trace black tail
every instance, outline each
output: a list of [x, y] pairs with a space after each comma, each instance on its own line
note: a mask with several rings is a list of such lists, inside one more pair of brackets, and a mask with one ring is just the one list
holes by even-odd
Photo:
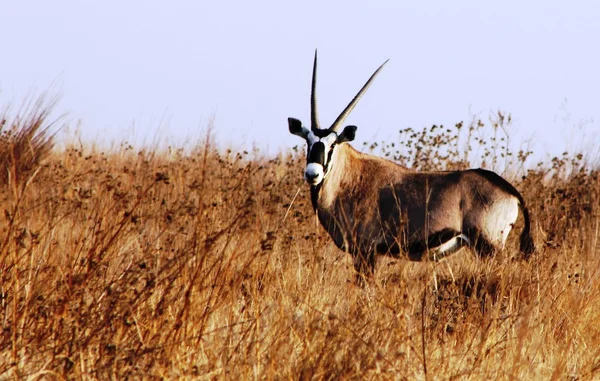
[[523, 213], [524, 223], [524, 227], [521, 233], [520, 238], [520, 250], [524, 255], [527, 260], [535, 251], [535, 245], [532, 237], [530, 231], [530, 219], [529, 212], [522, 199], [521, 198], [520, 207]]

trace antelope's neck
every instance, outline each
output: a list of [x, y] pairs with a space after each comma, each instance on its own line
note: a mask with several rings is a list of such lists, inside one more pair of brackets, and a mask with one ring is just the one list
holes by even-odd
[[338, 195], [344, 183], [351, 183], [351, 179], [355, 171], [360, 170], [356, 165], [353, 166], [351, 162], [356, 151], [347, 144], [341, 144], [336, 147], [332, 157], [332, 161], [329, 172], [324, 179], [319, 185], [311, 187], [311, 201], [314, 209], [321, 211], [330, 211], [333, 206]]

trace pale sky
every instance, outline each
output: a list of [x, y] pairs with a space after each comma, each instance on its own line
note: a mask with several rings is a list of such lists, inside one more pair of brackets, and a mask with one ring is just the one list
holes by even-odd
[[597, 151], [600, 144], [600, 1], [509, 1], [497, 2], [467, 1], [304, 1], [296, 3], [277, 1], [67, 1], [4, 1], [0, 7], [0, 108], [9, 103], [20, 104], [27, 95], [51, 89], [62, 96], [56, 112], [67, 112], [71, 125], [80, 124], [84, 140], [105, 142], [132, 139], [152, 141], [160, 125], [162, 138], [175, 142], [197, 139], [212, 117], [220, 143], [251, 144], [274, 151], [302, 143], [287, 132], [287, 117], [294, 116], [309, 124], [310, 81], [314, 49], [320, 51], [318, 84], [321, 125], [328, 126], [377, 67], [389, 57], [390, 61], [346, 122], [358, 125], [358, 142], [397, 138], [397, 131], [406, 127], [420, 128], [434, 124], [453, 124], [480, 114], [485, 120], [491, 111], [501, 109], [514, 115], [513, 141], [530, 138], [536, 152], [554, 154], [586, 144]]

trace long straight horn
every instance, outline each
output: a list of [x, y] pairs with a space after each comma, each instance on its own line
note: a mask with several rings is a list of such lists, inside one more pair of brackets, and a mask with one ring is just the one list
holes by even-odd
[[349, 114], [353, 109], [357, 103], [364, 94], [371, 84], [374, 79], [380, 71], [389, 60], [388, 59], [375, 71], [352, 100], [346, 107], [334, 122], [330, 128], [332, 131], [337, 132]]
[[311, 99], [311, 128], [313, 131], [321, 128], [318, 120], [317, 101], [316, 87], [317, 65], [317, 50], [315, 50], [315, 55], [314, 60], [312, 80]]

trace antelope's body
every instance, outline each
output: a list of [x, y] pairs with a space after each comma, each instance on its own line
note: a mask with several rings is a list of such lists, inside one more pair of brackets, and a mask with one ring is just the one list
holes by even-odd
[[376, 254], [399, 256], [404, 253], [410, 260], [437, 259], [454, 252], [466, 245], [471, 247], [480, 255], [490, 255], [504, 246], [509, 233], [517, 219], [520, 209], [523, 213], [524, 223], [520, 245], [521, 251], [528, 255], [535, 250], [530, 233], [529, 215], [521, 195], [511, 184], [493, 172], [481, 169], [440, 172], [417, 172], [382, 158], [358, 152], [346, 143], [354, 139], [356, 126], [346, 126], [340, 133], [341, 125], [383, 66], [376, 71], [329, 129], [320, 129], [316, 107], [316, 57], [315, 53], [311, 101], [312, 121], [311, 130], [306, 129], [298, 119], [288, 118], [290, 132], [306, 139], [308, 147], [305, 177], [311, 188], [312, 203], [320, 221], [338, 247], [352, 254], [359, 277], [373, 272]]

